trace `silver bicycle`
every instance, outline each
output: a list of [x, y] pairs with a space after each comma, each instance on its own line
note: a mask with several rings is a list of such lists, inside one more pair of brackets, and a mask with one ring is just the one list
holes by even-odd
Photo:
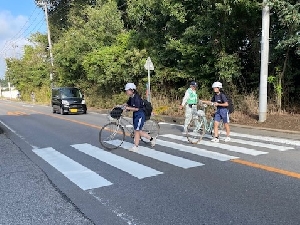
[[[209, 121], [206, 116], [206, 112], [207, 104], [202, 104], [203, 110], [193, 110], [192, 113], [193, 117], [188, 126], [186, 135], [189, 142], [193, 144], [196, 144], [200, 142], [205, 134], [208, 134], [213, 135], [214, 127], [214, 115]], [[219, 124], [219, 135], [223, 132], [224, 128], [224, 125], [222, 120]]]
[[[105, 149], [110, 150], [115, 149], [121, 146], [125, 139], [125, 136], [130, 136], [128, 137], [134, 138], [134, 131], [132, 122], [132, 118], [127, 118], [123, 116], [124, 108], [121, 106], [115, 106], [110, 112], [108, 116], [110, 122], [102, 127], [99, 133], [99, 142]], [[145, 121], [143, 128], [143, 131], [147, 133], [152, 137], [156, 138], [159, 134], [160, 128], [158, 122], [152, 119], [150, 119]], [[146, 143], [151, 142], [147, 139], [141, 136], [141, 140]]]

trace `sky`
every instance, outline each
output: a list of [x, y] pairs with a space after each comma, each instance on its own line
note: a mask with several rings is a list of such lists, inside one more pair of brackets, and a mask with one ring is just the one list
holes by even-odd
[[23, 53], [23, 46], [29, 43], [28, 38], [34, 33], [38, 32], [46, 34], [47, 31], [46, 26], [45, 14], [43, 10], [35, 4], [35, 0], [0, 0], [0, 79], [4, 79], [6, 69], [5, 58], [18, 58], [22, 57]]

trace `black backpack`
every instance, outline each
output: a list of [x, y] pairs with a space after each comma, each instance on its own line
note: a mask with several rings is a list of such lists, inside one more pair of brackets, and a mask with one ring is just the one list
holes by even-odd
[[229, 97], [231, 96], [229, 96], [223, 92], [221, 94], [221, 98], [222, 102], [224, 102], [223, 99], [223, 95], [227, 98], [228, 102], [228, 107], [227, 107], [229, 114], [233, 113], [234, 111], [234, 106], [231, 98]]
[[144, 105], [144, 109], [146, 120], [149, 120], [152, 114], [153, 108], [151, 102], [147, 101], [149, 100], [144, 99], [143, 101]]

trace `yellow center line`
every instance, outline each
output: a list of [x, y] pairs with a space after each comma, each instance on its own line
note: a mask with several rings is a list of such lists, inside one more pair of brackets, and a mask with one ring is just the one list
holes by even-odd
[[[25, 110], [32, 112], [37, 114], [44, 115], [59, 119], [75, 123], [83, 125], [90, 127], [100, 129], [98, 130], [102, 129], [102, 126], [99, 126], [83, 122], [75, 120], [69, 119], [64, 117], [52, 115], [44, 113], [30, 109], [25, 109]], [[12, 106], [8, 104], [6, 104], [6, 105], [20, 109], [24, 109], [25, 108], [20, 107], [16, 106]], [[126, 136], [130, 136], [130, 133], [126, 132], [125, 133]]]
[[[255, 168], [283, 175], [295, 178], [300, 179], [300, 173], [293, 172], [276, 168], [255, 163], [254, 163], [240, 159], [232, 159], [234, 160], [229, 160], [232, 162]], [[24, 109], [38, 114], [39, 114], [48, 116], [63, 120], [67, 121], [72, 122], [94, 128], [100, 129], [103, 127], [83, 122], [62, 117], [48, 114], [39, 112], [34, 110], [28, 109]], [[16, 108], [23, 109], [25, 108], [14, 106], [12, 106], [8, 104], [4, 104]], [[130, 134], [126, 132], [125, 133], [126, 136], [130, 136]]]
[[247, 166], [263, 170], [270, 172], [271, 172], [287, 176], [295, 178], [300, 179], [300, 174], [298, 173], [285, 170], [280, 169], [273, 167], [268, 166], [255, 163], [247, 161], [240, 159], [232, 159], [231, 162], [233, 162]]

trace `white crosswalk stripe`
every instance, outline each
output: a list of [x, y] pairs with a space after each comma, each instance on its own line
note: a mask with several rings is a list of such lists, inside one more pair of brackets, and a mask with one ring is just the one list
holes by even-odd
[[259, 147], [271, 149], [281, 151], [285, 151], [289, 150], [294, 149], [293, 147], [289, 147], [277, 145], [264, 143], [259, 142], [249, 141], [233, 138], [232, 137], [230, 142], [238, 143], [241, 144], [254, 146]]
[[82, 189], [85, 190], [97, 188], [111, 185], [112, 183], [100, 176], [96, 173], [83, 166], [77, 162], [62, 154], [54, 149], [50, 147], [49, 148], [39, 149], [34, 149], [33, 152], [35, 153], [47, 162], [53, 167], [59, 171], [66, 177]]
[[[233, 153], [241, 153], [247, 155], [256, 156], [268, 154], [267, 150], [287, 151], [295, 148], [291, 146], [292, 142], [285, 139], [277, 139], [269, 137], [263, 137], [252, 135], [233, 133], [233, 136], [246, 138], [251, 140], [246, 140], [238, 138], [232, 138], [231, 142], [244, 146], [238, 146], [233, 144], [224, 142], [216, 143], [203, 139], [197, 145], [189, 144], [187, 138], [180, 135], [168, 134], [161, 135], [156, 141], [157, 146], [152, 148], [140, 145], [138, 151], [133, 153], [149, 158], [151, 160], [155, 160], [177, 167], [185, 169], [205, 166], [200, 161], [201, 159], [194, 160], [188, 159], [183, 156], [177, 156], [176, 154], [180, 153], [180, 155], [185, 154], [189, 156], [196, 155], [202, 157], [219, 161], [227, 161], [240, 158]], [[34, 149], [32, 151], [61, 173], [72, 182], [84, 190], [99, 188], [112, 185], [113, 183], [101, 176], [101, 171], [97, 173], [93, 171], [54, 149], [51, 147], [40, 149]], [[140, 179], [157, 176], [163, 174], [163, 172], [137, 162], [118, 155], [87, 143], [70, 145], [75, 149], [108, 165], [113, 167], [134, 177]], [[128, 150], [134, 144], [124, 141], [121, 148]], [[110, 145], [119, 146], [120, 140], [108, 141]], [[169, 148], [168, 153], [156, 150], [162, 147]], [[228, 150], [230, 154], [219, 153], [217, 149], [224, 150]], [[275, 144], [266, 143], [267, 140]], [[258, 149], [252, 149], [253, 146]], [[282, 143], [280, 145], [274, 143]]]
[[232, 132], [231, 131], [230, 136], [238, 137], [242, 137], [252, 139], [268, 142], [271, 142], [284, 144], [296, 146], [300, 146], [300, 141], [288, 139], [278, 138], [265, 136], [261, 136], [246, 134]]
[[227, 161], [233, 159], [237, 159], [238, 157], [228, 155], [210, 151], [208, 151], [204, 149], [196, 148], [198, 147], [189, 146], [181, 144], [169, 142], [161, 140], [157, 140], [156, 143], [159, 145], [172, 148], [180, 151], [189, 153], [197, 155], [208, 158], [215, 159], [221, 161]]
[[[268, 154], [268, 152], [258, 151], [253, 149], [242, 147], [234, 146], [227, 144], [219, 143], [215, 143], [208, 141], [202, 140], [199, 144], [211, 147], [220, 148], [233, 152], [234, 152], [256, 156], [264, 154]], [[187, 138], [186, 137], [170, 134], [161, 135], [161, 136], [173, 139], [182, 141], [187, 142]]]
[[[238, 133], [234, 132], [230, 132], [230, 136], [237, 137], [241, 137], [246, 138], [263, 141], [268, 142], [272, 142], [277, 143], [290, 145], [295, 146], [300, 146], [300, 142], [299, 140], [295, 140], [282, 138], [275, 137], [263, 136], [248, 134]], [[163, 122], [159, 122], [160, 125], [166, 125], [175, 126], [179, 126], [176, 124], [169, 123]], [[182, 124], [181, 127], [183, 127]]]
[[143, 179], [143, 178], [155, 176], [163, 173], [161, 172], [133, 161], [127, 159], [122, 157], [106, 151], [97, 147], [93, 146], [89, 144], [76, 144], [71, 146], [82, 152], [99, 160], [119, 169], [139, 179]]
[[[285, 151], [289, 150], [294, 149], [294, 147], [288, 146], [284, 146], [272, 144], [266, 143], [256, 141], [242, 140], [244, 139], [231, 138], [231, 142], [247, 145], [251, 145], [252, 146], [266, 148], [281, 151]], [[211, 139], [212, 139], [212, 136], [207, 134], [203, 136], [206, 138]], [[224, 139], [226, 137], [221, 137], [220, 140]]]
[[[141, 155], [149, 157], [172, 165], [186, 169], [188, 168], [202, 166], [205, 164], [198, 162], [197, 162], [180, 157], [169, 154], [163, 152], [157, 151], [147, 147], [139, 146], [139, 149], [136, 153]], [[124, 142], [123, 143], [121, 147], [125, 149], [130, 149], [128, 148], [132, 147], [132, 143]], [[116, 143], [118, 146], [118, 143], [113, 142], [115, 141], [110, 141], [109, 143], [116, 146]]]

